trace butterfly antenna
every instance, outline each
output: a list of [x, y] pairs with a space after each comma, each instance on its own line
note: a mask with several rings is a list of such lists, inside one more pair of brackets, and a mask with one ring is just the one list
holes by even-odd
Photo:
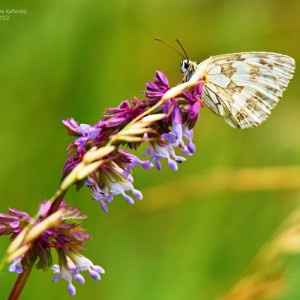
[[[186, 54], [182, 46], [181, 47], [183, 50], [185, 54], [185, 56], [172, 46], [166, 42], [159, 38], [155, 38], [155, 40], [161, 42], [167, 46], [172, 49], [180, 55], [181, 57], [186, 58], [187, 58]], [[180, 42], [179, 44], [181, 45]]]
[[186, 52], [180, 41], [176, 38], [175, 41], [179, 44], [185, 55], [185, 57], [188, 61], [189, 60]]

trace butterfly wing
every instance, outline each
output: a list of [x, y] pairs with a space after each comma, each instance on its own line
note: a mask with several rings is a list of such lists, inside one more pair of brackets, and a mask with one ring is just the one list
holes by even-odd
[[[223, 117], [232, 126], [238, 128], [248, 128], [257, 126], [265, 120], [270, 114], [273, 107], [277, 104], [293, 75], [295, 68], [295, 63], [294, 59], [288, 56], [280, 54], [267, 52], [246, 52], [221, 55], [211, 57], [206, 68], [205, 81], [203, 88], [202, 99], [205, 104], [215, 113]], [[199, 64], [199, 67], [208, 62], [205, 61]]]

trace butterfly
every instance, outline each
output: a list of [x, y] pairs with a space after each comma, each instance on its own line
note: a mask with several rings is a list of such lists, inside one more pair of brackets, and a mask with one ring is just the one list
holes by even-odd
[[181, 71], [184, 75], [182, 82], [188, 82], [197, 70], [201, 70], [203, 86], [201, 98], [202, 102], [212, 111], [216, 114], [224, 118], [227, 123], [236, 128], [247, 128], [256, 127], [268, 118], [272, 110], [282, 97], [283, 93], [293, 76], [295, 69], [295, 60], [287, 55], [269, 52], [245, 52], [219, 55], [211, 57], [199, 63], [189, 60], [187, 55], [181, 43], [176, 39], [185, 55], [183, 55], [172, 46], [160, 39], [156, 39], [174, 50], [182, 56], [180, 67]]
[[203, 87], [201, 99], [206, 106], [216, 114], [223, 117], [227, 123], [236, 128], [249, 128], [257, 126], [267, 119], [275, 105], [279, 102], [294, 73], [295, 67], [295, 60], [287, 55], [269, 52], [243, 52], [213, 56], [199, 64], [188, 59], [181, 60], [181, 71], [184, 75], [183, 82], [187, 82], [192, 76], [198, 68], [204, 68], [202, 80], [203, 82]]

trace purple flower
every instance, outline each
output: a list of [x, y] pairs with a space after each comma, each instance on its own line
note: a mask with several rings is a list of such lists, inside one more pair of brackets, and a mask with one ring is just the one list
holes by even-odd
[[76, 149], [77, 153], [84, 154], [86, 151], [86, 145], [90, 142], [92, 142], [100, 133], [102, 128], [98, 128], [94, 126], [91, 126], [87, 124], [82, 124], [78, 125], [78, 123], [73, 119], [68, 119], [63, 121], [68, 133], [71, 135], [79, 137], [73, 142], [72, 142], [68, 148], [69, 151], [73, 151]]
[[128, 100], [123, 101], [117, 108], [108, 108], [105, 113], [102, 120], [98, 123], [98, 126], [114, 127], [119, 126], [121, 126], [131, 121], [135, 118], [140, 114], [144, 112], [144, 109], [136, 105], [137, 99], [133, 99], [133, 104], [132, 106]]
[[[151, 155], [150, 161], [155, 161], [159, 171], [161, 167], [160, 159], [167, 158], [168, 164], [173, 170], [178, 170], [177, 162], [181, 162], [185, 160], [184, 158], [176, 155], [173, 148], [179, 147], [184, 154], [191, 155], [195, 152], [196, 148], [192, 141], [193, 135], [192, 129], [198, 119], [201, 103], [202, 84], [200, 84], [171, 99], [166, 100], [163, 105], [162, 111], [169, 116], [165, 119], [166, 125], [160, 124], [159, 131], [163, 142], [151, 143], [148, 149], [143, 153]], [[161, 72], [157, 72], [154, 82], [147, 84], [147, 90], [143, 92], [149, 100], [159, 100], [162, 96], [169, 88], [167, 79]], [[187, 139], [187, 143], [184, 142], [184, 138]]]
[[[18, 258], [10, 265], [9, 270], [12, 272], [22, 273], [22, 260], [30, 262], [32, 258], [38, 258], [36, 267], [45, 270], [52, 265], [52, 259], [51, 250], [52, 248], [66, 255], [70, 255], [70, 253], [75, 253], [79, 254], [82, 249], [85, 248], [83, 242], [91, 238], [81, 227], [80, 222], [86, 218], [75, 206], [70, 207], [64, 202], [60, 203], [59, 210], [65, 209], [64, 210], [61, 221], [56, 227], [48, 228], [37, 237], [31, 245], [31, 248], [23, 256]], [[7, 218], [11, 215], [2, 215], [0, 219], [0, 227], [5, 226], [9, 229], [3, 234], [12, 234], [12, 239], [30, 223], [33, 226], [38, 224], [47, 217], [51, 208], [51, 202], [47, 200], [44, 200], [40, 207], [37, 221], [35, 221], [31, 218], [26, 213], [10, 209], [10, 213], [14, 215], [14, 218]]]
[[[94, 200], [99, 201], [104, 211], [108, 212], [108, 205], [116, 195], [120, 195], [130, 204], [134, 204], [134, 198], [142, 199], [142, 193], [133, 186], [132, 169], [139, 165], [146, 169], [152, 168], [152, 162], [155, 162], [157, 169], [161, 171], [161, 160], [166, 158], [170, 168], [178, 170], [178, 163], [185, 161], [184, 157], [176, 155], [175, 151], [177, 147], [186, 155], [193, 155], [196, 149], [192, 141], [193, 135], [192, 129], [198, 118], [201, 105], [202, 82], [198, 85], [172, 98], [166, 100], [160, 106], [156, 108], [155, 113], [164, 113], [166, 117], [148, 125], [149, 133], [137, 133], [137, 142], [133, 141], [124, 142], [120, 140], [114, 142], [115, 146], [127, 145], [131, 150], [136, 148], [142, 143], [138, 140], [142, 138], [150, 144], [143, 155], [150, 155], [150, 161], [143, 161], [131, 153], [119, 148], [105, 157], [100, 158], [104, 161], [99, 168], [87, 177], [84, 183], [90, 190]], [[99, 148], [108, 144], [111, 138], [124, 129], [130, 129], [127, 125], [133, 120], [159, 102], [164, 94], [170, 89], [168, 80], [162, 72], [157, 71], [153, 82], [146, 83], [147, 88], [143, 93], [147, 98], [141, 101], [133, 96], [132, 101], [124, 100], [117, 108], [108, 108], [103, 116], [95, 126], [91, 126], [84, 124], [79, 125], [72, 118], [63, 122], [67, 128], [68, 132], [78, 138], [67, 148], [74, 154], [68, 158], [64, 167], [63, 178], [73, 170], [82, 160], [87, 150], [91, 147], [95, 146]]]
[[15, 209], [10, 209], [9, 207], [9, 215], [4, 214], [0, 213], [0, 235], [7, 235], [12, 234], [13, 239], [17, 234], [21, 232], [23, 228], [27, 226], [29, 224], [33, 224], [33, 220], [27, 213], [19, 211]]
[[12, 272], [17, 272], [15, 273], [19, 274], [23, 273], [23, 269], [21, 265], [21, 261], [23, 258], [23, 256], [19, 256], [21, 257], [16, 258], [13, 262], [9, 267], [9, 271]]
[[142, 93], [147, 97], [147, 99], [154, 101], [159, 101], [164, 94], [169, 90], [169, 85], [168, 80], [164, 74], [162, 72], [158, 71], [157, 70], [156, 75], [154, 81], [155, 82], [146, 83], [146, 85], [147, 89]]
[[140, 159], [136, 156], [129, 152], [119, 149], [118, 151], [124, 158], [126, 157], [127, 162], [128, 162], [126, 166], [126, 171], [123, 172], [123, 176], [127, 177], [132, 169], [139, 165], [141, 165], [143, 168], [148, 170], [152, 168], [153, 166], [153, 164], [149, 161], [144, 161]]
[[172, 146], [170, 145], [165, 145], [161, 146], [157, 143], [151, 143], [150, 142], [148, 150], [147, 148], [143, 155], [150, 155], [151, 157], [150, 162], [155, 161], [157, 169], [160, 171], [161, 169], [161, 165], [160, 161], [164, 158], [166, 158], [168, 162], [169, 167], [175, 171], [177, 171], [178, 167], [177, 163], [180, 163], [185, 161], [186, 160], [184, 157], [178, 156], [176, 155], [174, 150]]
[[184, 116], [185, 121], [188, 126], [189, 129], [192, 129], [195, 125], [198, 119], [200, 111], [202, 105], [201, 98], [203, 87], [203, 85], [200, 81], [199, 85], [195, 86], [188, 90], [187, 90], [181, 95], [186, 101], [187, 102], [185, 106], [182, 110], [182, 113]]
[[134, 197], [139, 200], [143, 199], [142, 193], [138, 190], [135, 189], [132, 183], [133, 182], [133, 178], [131, 174], [131, 170], [138, 165], [141, 165], [143, 168], [148, 169], [152, 168], [152, 164], [148, 161], [143, 161], [139, 159], [135, 156], [130, 153], [123, 150], [118, 150], [118, 157], [114, 161], [103, 164], [99, 167], [99, 169], [88, 177], [85, 183], [90, 189], [93, 195], [93, 199], [100, 202], [102, 208], [106, 213], [108, 210], [107, 204], [111, 202], [116, 195], [121, 195], [129, 204], [134, 204], [133, 198], [126, 193], [129, 191], [131, 191]]
[[99, 266], [95, 265], [87, 258], [81, 255], [77, 254], [70, 253], [69, 255], [60, 260], [60, 265], [54, 265], [52, 269], [56, 275], [52, 278], [52, 282], [57, 282], [60, 278], [65, 279], [68, 283], [68, 291], [71, 296], [74, 296], [76, 293], [76, 289], [72, 282], [73, 277], [77, 282], [81, 284], [85, 283], [85, 278], [79, 273], [83, 271], [88, 271], [91, 278], [99, 281], [101, 278], [100, 274], [104, 274], [105, 272], [103, 268]]
[[67, 131], [69, 135], [74, 136], [81, 136], [82, 134], [79, 124], [72, 118], [70, 118], [62, 121], [65, 126]]
[[[196, 149], [194, 144], [192, 143], [193, 133], [192, 128], [190, 131], [186, 126], [182, 126], [181, 124], [173, 122], [172, 131], [168, 133], [162, 135], [162, 138], [167, 140], [169, 144], [173, 147], [180, 147], [182, 152], [187, 155], [193, 155]], [[186, 146], [183, 140], [183, 136], [184, 137], [188, 139], [188, 142]]]
[[62, 174], [62, 179], [64, 179], [77, 165], [81, 162], [82, 156], [74, 155], [73, 155], [69, 157], [65, 163]]

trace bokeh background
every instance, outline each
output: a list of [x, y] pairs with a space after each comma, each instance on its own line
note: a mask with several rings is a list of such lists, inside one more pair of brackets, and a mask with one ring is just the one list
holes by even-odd
[[[156, 70], [163, 70], [173, 86], [183, 78], [179, 71], [180, 56], [153, 39], [159, 37], [175, 45], [174, 38], [179, 38], [191, 59], [200, 61], [212, 55], [244, 51], [269, 51], [287, 54], [300, 61], [300, 0], [277, 0], [227, 1], [193, 0], [177, 1], [149, 0], [73, 1], [61, 0], [32, 2], [1, 0], [0, 9], [26, 9], [26, 15], [10, 15], [10, 21], [0, 21], [0, 87], [1, 101], [0, 120], [1, 194], [0, 211], [6, 213], [8, 207], [14, 207], [34, 215], [41, 201], [52, 196], [59, 183], [62, 167], [67, 156], [66, 147], [71, 140], [61, 123], [62, 118], [73, 117], [79, 122], [93, 124], [100, 118], [105, 108], [117, 106], [119, 102], [134, 95], [140, 97], [145, 83], [152, 80]], [[226, 292], [238, 281], [261, 246], [270, 238], [285, 219], [297, 206], [300, 199], [298, 189], [276, 187], [256, 189], [255, 171], [245, 184], [253, 188], [238, 188], [234, 176], [224, 188], [218, 186], [223, 179], [228, 181], [227, 171], [251, 168], [258, 171], [262, 168], [296, 166], [300, 165], [300, 121], [299, 76], [297, 72], [280, 103], [268, 121], [257, 128], [243, 131], [234, 130], [207, 109], [203, 109], [195, 131], [196, 154], [174, 172], [164, 164], [162, 173], [155, 170], [147, 171], [138, 168], [134, 171], [135, 187], [144, 192], [145, 199], [131, 207], [121, 198], [117, 198], [110, 206], [108, 215], [103, 213], [98, 203], [94, 202], [87, 190], [77, 191], [73, 188], [66, 196], [66, 201], [77, 205], [89, 218], [84, 225], [93, 237], [87, 244], [85, 255], [107, 270], [100, 283], [86, 277], [86, 285], [77, 285], [77, 299], [178, 299], [215, 299]], [[20, 299], [69, 299], [66, 282], [51, 283], [52, 271], [44, 272], [34, 270]], [[300, 258], [295, 255], [288, 260], [287, 282], [289, 289], [278, 299], [300, 299]], [[5, 270], [0, 275], [0, 298], [5, 300], [17, 276]], [[3, 254], [9, 242], [6, 236], [0, 239], [0, 249]], [[215, 176], [219, 177], [216, 182], [207, 182]]]

